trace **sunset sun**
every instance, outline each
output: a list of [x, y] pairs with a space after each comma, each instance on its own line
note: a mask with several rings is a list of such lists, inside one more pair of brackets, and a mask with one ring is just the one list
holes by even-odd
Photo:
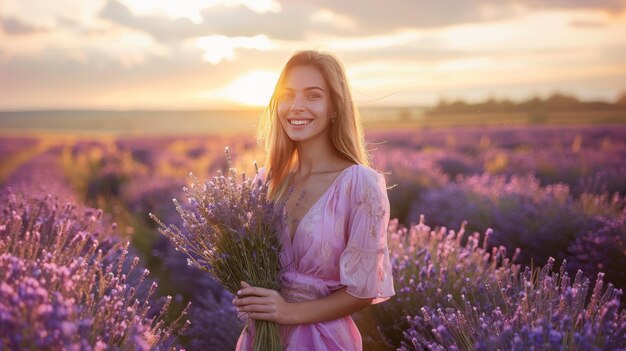
[[274, 86], [278, 78], [278, 74], [274, 72], [258, 70], [246, 73], [237, 78], [222, 88], [209, 93], [207, 97], [217, 98], [243, 105], [253, 107], [258, 107], [266, 105], [268, 103], [274, 88]]

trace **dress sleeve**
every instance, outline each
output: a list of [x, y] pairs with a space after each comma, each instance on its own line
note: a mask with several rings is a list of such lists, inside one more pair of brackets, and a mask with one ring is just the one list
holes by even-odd
[[392, 272], [387, 241], [387, 232], [390, 215], [390, 206], [387, 194], [384, 176], [370, 168], [359, 167], [350, 184], [350, 202], [347, 245], [340, 258], [340, 284], [347, 286], [347, 292], [358, 298], [374, 298], [373, 304], [380, 303], [395, 295]]

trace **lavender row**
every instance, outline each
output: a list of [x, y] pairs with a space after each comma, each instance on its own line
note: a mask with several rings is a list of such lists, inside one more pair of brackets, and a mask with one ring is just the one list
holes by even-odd
[[[188, 349], [233, 349], [242, 326], [231, 303], [233, 297], [204, 272], [188, 265], [186, 256], [175, 250], [167, 239], [158, 234], [155, 223], [148, 218], [148, 213], [153, 213], [166, 222], [176, 224], [183, 229], [180, 217], [172, 202], [172, 198], [185, 198], [181, 191], [186, 184], [188, 172], [193, 171], [205, 175], [222, 168], [227, 163], [221, 146], [218, 153], [215, 148], [227, 141], [221, 139], [206, 141], [191, 138], [183, 140], [170, 138], [119, 140], [112, 145], [85, 144], [79, 147], [75, 146], [67, 153], [68, 163], [83, 165], [74, 169], [82, 176], [87, 202], [101, 198], [123, 205], [133, 217], [133, 241], [146, 259], [153, 272], [162, 283], [166, 292], [180, 297], [182, 303], [191, 302], [189, 313], [190, 326], [180, 338]], [[234, 144], [249, 148], [249, 144], [230, 139]], [[93, 149], [101, 150], [96, 154]]]
[[[475, 232], [462, 244], [465, 228], [464, 224], [458, 233], [443, 227], [434, 230], [425, 225], [423, 216], [419, 223], [409, 228], [398, 226], [397, 220], [392, 221], [389, 231], [389, 241], [397, 295], [384, 304], [375, 305], [357, 315], [366, 350], [518, 350], [538, 349], [563, 350], [626, 349], [626, 311], [620, 308], [621, 291], [604, 282], [604, 274], [598, 274], [595, 284], [589, 292], [590, 280], [580, 271], [576, 272], [573, 282], [568, 274], [565, 261], [558, 272], [553, 272], [554, 259], [550, 258], [545, 266], [532, 268], [513, 264], [504, 247], [488, 248]], [[490, 230], [485, 233], [488, 238], [492, 234]], [[515, 250], [514, 257], [522, 252]]]
[[[367, 138], [376, 142], [385, 141], [384, 147], [376, 146], [374, 154], [377, 159], [384, 158], [391, 152], [398, 152], [406, 155], [419, 154], [419, 159], [433, 163], [436, 168], [449, 176], [453, 181], [457, 175], [468, 175], [486, 173], [497, 175], [535, 175], [543, 185], [558, 183], [568, 184], [576, 196], [586, 192], [600, 193], [605, 192], [626, 194], [626, 170], [624, 166], [626, 158], [626, 127], [621, 126], [585, 127], [528, 127], [519, 128], [503, 127], [491, 128], [429, 129], [406, 132], [388, 132], [370, 133]], [[397, 172], [396, 166], [389, 167], [381, 162], [381, 169], [393, 173]]]
[[176, 330], [182, 327], [186, 321], [181, 319], [172, 323], [165, 323], [164, 316], [169, 307], [170, 298], [166, 298], [159, 310], [153, 296], [158, 285], [148, 278], [149, 271], [141, 269], [138, 258], [129, 256], [128, 244], [115, 240], [111, 233], [98, 233], [101, 211], [80, 213], [72, 204], [61, 205], [53, 196], [26, 198], [9, 193], [8, 200], [3, 206], [0, 221], [0, 274], [2, 281], [0, 288], [0, 348], [18, 349], [119, 350], [147, 350], [176, 348], [173, 344]]
[[482, 149], [492, 147], [513, 150], [523, 146], [533, 147], [539, 150], [549, 148], [569, 149], [573, 151], [577, 149], [590, 149], [601, 150], [614, 145], [623, 145], [623, 141], [626, 134], [626, 125], [615, 125], [593, 126], [587, 125], [583, 126], [496, 126], [453, 128], [426, 128], [403, 131], [391, 131], [379, 132], [373, 131], [367, 134], [369, 138], [377, 141], [386, 140], [391, 147], [402, 146], [414, 149], [433, 148], [453, 148], [469, 153], [476, 152]]
[[39, 142], [36, 138], [20, 137], [5, 137], [0, 139], [0, 165], [4, 163], [8, 159], [12, 156], [25, 149], [33, 147]]
[[580, 198], [573, 198], [568, 186], [561, 184], [542, 187], [534, 176], [518, 177], [492, 176], [484, 174], [458, 179], [439, 188], [426, 191], [412, 204], [410, 222], [417, 222], [416, 213], [425, 214], [433, 224], [459, 228], [464, 221], [469, 221], [468, 230], [472, 232], [490, 228], [493, 232], [488, 241], [489, 246], [505, 246], [510, 253], [518, 247], [522, 250], [516, 263], [544, 265], [550, 256], [559, 260], [566, 259], [571, 262], [569, 273], [573, 275], [579, 268], [592, 277], [603, 271], [609, 280], [621, 288], [626, 287], [626, 275], [622, 267], [626, 266], [626, 199], [618, 194], [610, 195], [583, 194]]
[[9, 189], [16, 193], [32, 195], [53, 193], [58, 197], [65, 201], [76, 202], [77, 197], [64, 175], [58, 163], [58, 149], [51, 149], [43, 152], [26, 161], [10, 174], [0, 188], [0, 199], [4, 199], [7, 196]]
[[490, 298], [501, 301], [494, 308], [488, 309], [470, 301], [464, 294], [459, 301], [449, 297], [447, 307], [436, 309], [426, 306], [421, 309], [421, 313], [409, 319], [410, 328], [405, 332], [400, 350], [462, 350], [466, 349], [485, 350], [537, 350], [623, 350], [626, 346], [626, 311], [618, 309], [622, 290], [615, 290], [610, 283], [605, 289], [602, 273], [598, 275], [588, 303], [590, 281], [578, 273], [573, 282], [562, 267], [558, 274], [552, 271], [553, 259], [544, 268], [532, 270], [528, 267], [524, 272], [511, 274], [506, 281], [496, 286], [485, 285]]

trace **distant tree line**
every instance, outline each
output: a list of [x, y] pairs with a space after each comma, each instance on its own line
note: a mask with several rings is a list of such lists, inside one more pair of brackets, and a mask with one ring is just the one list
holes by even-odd
[[500, 112], [529, 112], [533, 113], [542, 112], [571, 111], [597, 111], [620, 110], [626, 110], [626, 91], [616, 101], [612, 103], [600, 101], [581, 101], [574, 96], [556, 93], [547, 98], [533, 97], [521, 102], [516, 102], [506, 99], [501, 100], [490, 98], [483, 102], [474, 103], [470, 103], [460, 100], [450, 102], [446, 100], [442, 100], [435, 106], [429, 109], [426, 113], [433, 114], [456, 113], [477, 113]]

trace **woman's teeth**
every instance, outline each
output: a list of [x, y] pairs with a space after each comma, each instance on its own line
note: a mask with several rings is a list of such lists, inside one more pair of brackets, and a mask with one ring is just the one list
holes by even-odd
[[307, 124], [312, 121], [310, 120], [290, 120], [290, 124], [295, 125], [303, 125]]

